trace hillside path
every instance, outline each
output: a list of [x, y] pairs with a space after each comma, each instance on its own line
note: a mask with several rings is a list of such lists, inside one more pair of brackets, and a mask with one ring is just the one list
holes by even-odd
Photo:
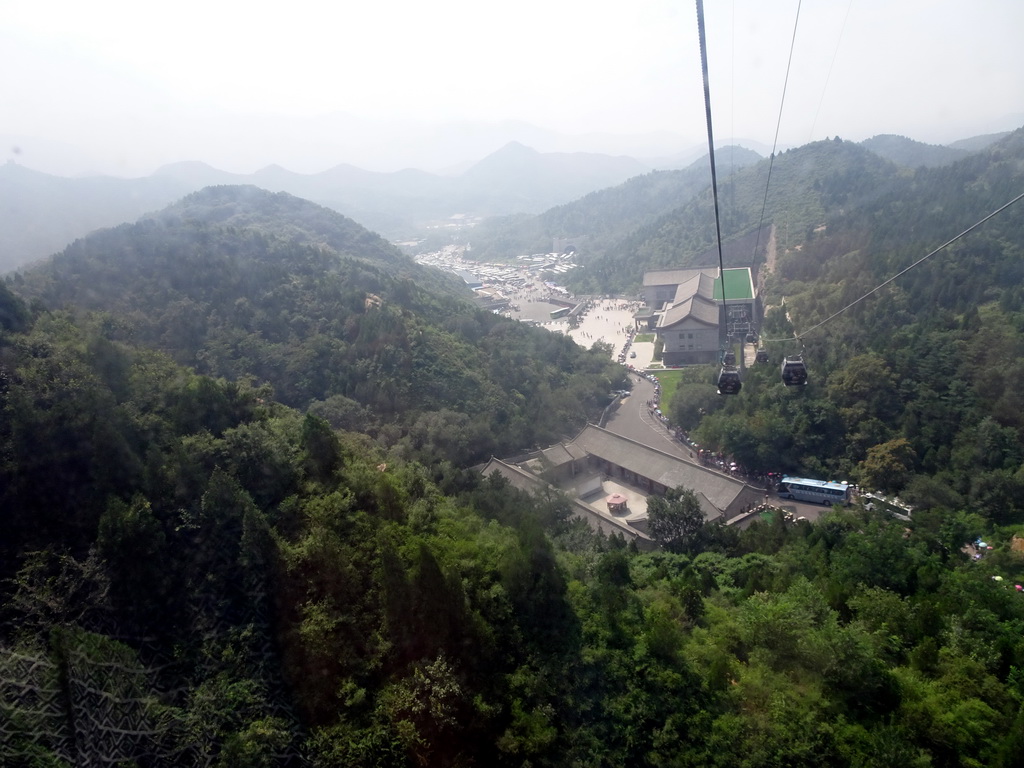
[[[777, 239], [776, 235], [777, 231], [776, 227], [773, 223], [770, 227], [768, 240], [766, 244], [765, 259], [765, 263], [762, 269], [758, 270], [756, 282], [757, 282], [756, 291], [759, 296], [763, 296], [764, 294], [767, 276], [774, 273], [777, 263]], [[764, 307], [764, 312], [767, 313], [768, 307]]]

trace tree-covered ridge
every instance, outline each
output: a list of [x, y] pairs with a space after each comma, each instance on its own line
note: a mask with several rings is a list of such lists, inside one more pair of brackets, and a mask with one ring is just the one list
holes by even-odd
[[[476, 258], [508, 258], [520, 253], [546, 251], [553, 239], [575, 239], [582, 268], [571, 273], [570, 284], [578, 292], [628, 292], [640, 285], [645, 270], [693, 265], [694, 259], [714, 248], [716, 232], [708, 162], [705, 157], [683, 171], [654, 172], [550, 210], [536, 217], [510, 217], [487, 220], [471, 234]], [[782, 251], [801, 249], [806, 241], [828, 228], [833, 217], [871, 206], [883, 196], [907, 202], [930, 194], [930, 189], [914, 187], [915, 169], [940, 165], [950, 168], [961, 162], [986, 162], [1006, 138], [968, 150], [922, 145], [900, 137], [880, 137], [857, 144], [839, 139], [815, 142], [760, 160], [745, 150], [723, 147], [716, 155], [722, 235], [728, 239], [747, 233], [759, 224], [774, 224]], [[750, 258], [733, 265], [749, 265]]]
[[[774, 224], [780, 252], [792, 254], [804, 264], [811, 260], [798, 258], [811, 239], [830, 243], [833, 250], [852, 247], [835, 237], [832, 227], [841, 223], [845, 240], [874, 238], [874, 226], [901, 227], [927, 239], [948, 231], [950, 221], [964, 221], [968, 217], [943, 217], [942, 210], [963, 194], [969, 212], [984, 216], [983, 206], [993, 200], [986, 189], [963, 186], [959, 180], [978, 174], [987, 175], [994, 186], [1007, 193], [1007, 182], [1018, 175], [1015, 165], [1020, 159], [1020, 131], [1015, 131], [959, 160], [936, 168], [905, 169], [873, 152], [866, 143], [856, 144], [838, 139], [816, 142], [783, 152], [725, 177], [719, 173], [719, 201], [722, 238], [731, 239], [761, 224]], [[703, 185], [675, 205], [660, 212], [658, 218], [621, 232], [615, 244], [581, 257], [585, 268], [572, 273], [573, 288], [590, 291], [616, 291], [640, 285], [645, 270], [692, 265], [693, 259], [715, 248], [716, 229], [709, 170], [703, 167]], [[749, 266], [749, 260], [733, 265]]]
[[[493, 217], [482, 222], [470, 235], [472, 258], [503, 260], [522, 254], [549, 251], [555, 239], [576, 245], [584, 261], [620, 253], [619, 243], [627, 234], [656, 220], [661, 216], [681, 206], [708, 187], [708, 159], [704, 157], [683, 170], [655, 171], [632, 178], [622, 184], [593, 192], [575, 201], [552, 208], [536, 216]], [[719, 150], [719, 172], [723, 178], [761, 159], [755, 152], [738, 147], [724, 147]]]
[[194, 160], [165, 165], [148, 177], [129, 179], [100, 176], [64, 178], [30, 170], [11, 160], [0, 166], [0, 274], [19, 268], [59, 251], [68, 243], [99, 228], [113, 226], [162, 208], [186, 194], [214, 185], [253, 185], [272, 192], [283, 192], [318, 203], [359, 221], [362, 225], [396, 240], [422, 236], [435, 223], [461, 213], [472, 217], [534, 213], [649, 171], [649, 166], [635, 159], [590, 153], [543, 153], [512, 143], [459, 173], [440, 175], [410, 168], [388, 173], [368, 171], [345, 163], [315, 174], [296, 173], [274, 164], [250, 174], [228, 173]]
[[835, 513], [814, 527], [775, 520], [744, 531], [709, 527], [676, 552], [639, 554], [572, 523], [559, 496], [529, 498], [500, 481], [411, 463], [368, 438], [270, 401], [268, 391], [201, 376], [129, 341], [111, 339], [108, 317], [38, 314], [29, 327], [0, 333], [4, 378], [0, 392], [0, 499], [5, 535], [0, 541], [0, 761], [12, 765], [73, 766], [104, 759], [150, 766], [751, 766], [1014, 766], [1021, 761], [1024, 602], [1011, 585], [1024, 577], [1024, 560], [1002, 543], [979, 564], [958, 550], [986, 524], [972, 515], [919, 514], [911, 525], [864, 513]]
[[176, 361], [209, 376], [269, 383], [278, 401], [304, 409], [313, 404], [336, 425], [371, 431], [390, 444], [402, 439], [411, 453], [436, 451], [459, 465], [556, 439], [579, 429], [607, 403], [607, 392], [622, 386], [623, 372], [598, 351], [583, 350], [566, 337], [528, 328], [474, 307], [463, 285], [452, 276], [417, 264], [380, 238], [340, 215], [291, 196], [249, 188], [218, 187], [196, 193], [159, 214], [79, 240], [45, 264], [15, 280], [19, 291], [50, 308], [67, 306], [110, 313], [111, 339], [132, 340], [169, 353]]
[[967, 149], [948, 146], [932, 145], [919, 142], [903, 136], [884, 134], [864, 140], [860, 144], [875, 153], [904, 168], [932, 167], [946, 165], [966, 157], [970, 153]]
[[[816, 142], [739, 169], [730, 176], [719, 175], [719, 202], [722, 238], [729, 239], [748, 233], [760, 224], [775, 223], [781, 248], [797, 247], [817, 228], [825, 224], [833, 211], [860, 204], [881, 193], [898, 173], [896, 166], [858, 145], [839, 140]], [[579, 290], [607, 291], [640, 288], [644, 271], [694, 265], [694, 259], [715, 247], [716, 229], [709, 168], [706, 163], [694, 177], [694, 193], [662, 211], [658, 217], [620, 234], [614, 245], [583, 261], [585, 267], [571, 274], [572, 285]], [[732, 266], [750, 266], [753, 254], [747, 254]], [[765, 191], [770, 168], [772, 181]]]

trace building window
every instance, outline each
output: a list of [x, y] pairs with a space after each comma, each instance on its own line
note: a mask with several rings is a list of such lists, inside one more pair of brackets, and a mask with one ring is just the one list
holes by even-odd
[[687, 336], [688, 339], [693, 339], [693, 335], [692, 333], [688, 333]]

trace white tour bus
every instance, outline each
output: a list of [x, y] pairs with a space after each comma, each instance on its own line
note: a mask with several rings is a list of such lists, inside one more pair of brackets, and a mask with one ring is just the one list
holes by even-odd
[[850, 504], [850, 484], [812, 479], [784, 476], [778, 485], [777, 491], [780, 498], [795, 499], [795, 500], [825, 504]]

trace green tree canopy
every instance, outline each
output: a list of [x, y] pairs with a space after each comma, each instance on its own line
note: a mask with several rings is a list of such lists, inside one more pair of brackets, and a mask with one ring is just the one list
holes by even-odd
[[680, 487], [667, 492], [665, 496], [652, 496], [648, 498], [648, 523], [651, 534], [654, 539], [673, 552], [684, 552], [692, 550], [697, 544], [699, 535], [705, 521], [699, 498], [694, 491]]

